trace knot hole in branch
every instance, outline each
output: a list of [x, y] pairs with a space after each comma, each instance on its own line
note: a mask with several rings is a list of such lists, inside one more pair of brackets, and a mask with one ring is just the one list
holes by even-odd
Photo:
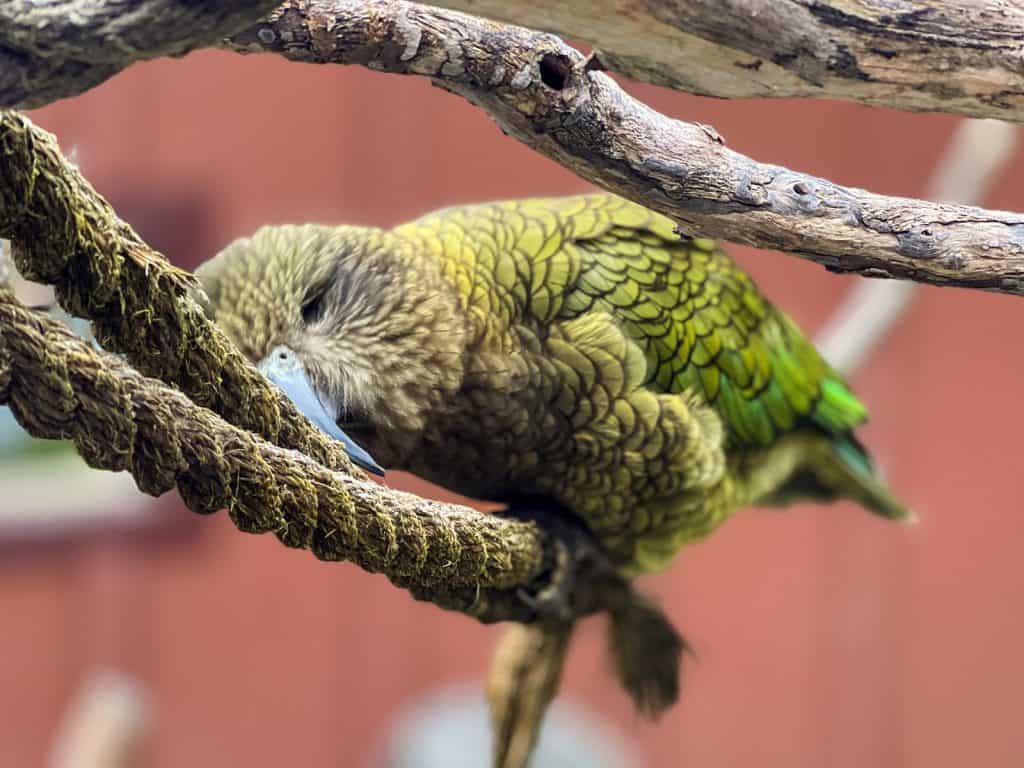
[[567, 56], [561, 54], [549, 53], [543, 56], [539, 63], [540, 76], [543, 83], [554, 90], [563, 90], [568, 82], [572, 67], [571, 62]]

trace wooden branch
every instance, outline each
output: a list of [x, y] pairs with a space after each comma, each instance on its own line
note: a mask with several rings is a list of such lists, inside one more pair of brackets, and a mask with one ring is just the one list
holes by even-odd
[[560, 34], [592, 44], [608, 67], [628, 77], [698, 94], [725, 97], [813, 97], [836, 98], [915, 111], [934, 111], [1024, 121], [1024, 6], [1007, 0], [903, 0], [894, 3], [875, 0], [649, 0], [637, 4], [612, 0], [522, 0], [431, 0], [431, 4]]
[[[898, 3], [857, 0], [657, 0], [625, 5], [617, 0], [432, 0], [431, 4], [581, 39], [600, 49], [601, 59], [613, 70], [632, 78], [695, 93], [723, 97], [816, 97], [844, 99], [902, 109], [934, 111], [1024, 121], [1024, 58], [1019, 45], [1024, 36], [1024, 7], [1006, 0], [904, 0]], [[188, 3], [183, 0], [11, 1], [0, 5], [0, 106], [37, 106], [87, 90], [136, 60], [183, 53], [212, 44], [274, 8], [274, 0], [234, 0], [217, 3]]]
[[[504, 131], [592, 182], [673, 217], [686, 232], [791, 252], [837, 271], [1024, 294], [1024, 216], [969, 207], [880, 196], [773, 165], [762, 164], [726, 148], [721, 137], [711, 127], [669, 119], [629, 96], [601, 71], [600, 59], [585, 56], [550, 35], [397, 0], [288, 0], [263, 21], [236, 34], [222, 46], [241, 52], [274, 52], [295, 60], [342, 64], [357, 63], [379, 71], [420, 75], [486, 109]], [[49, 33], [69, 60], [81, 61], [102, 36], [75, 42], [65, 26], [54, 20]], [[167, 50], [163, 43], [151, 51], [129, 46], [129, 52], [116, 57], [116, 66]], [[936, 36], [934, 15], [922, 14], [918, 33]], [[53, 96], [45, 78], [36, 81], [41, 95], [28, 97], [35, 104]], [[56, 74], [57, 92], [71, 92], [66, 77]], [[186, 23], [176, 27], [178, 41], [188, 38]], [[0, 42], [17, 36], [0, 26]], [[209, 40], [205, 27], [194, 40]], [[112, 8], [115, 0], [89, 6]], [[32, 49], [22, 34], [23, 53]]]
[[104, 81], [136, 61], [165, 56], [179, 56], [198, 48], [206, 47], [240, 29], [275, 6], [275, 0], [223, 0], [213, 3], [197, 3], [184, 0], [50, 0], [8, 0], [0, 4], [0, 106], [36, 107], [82, 92]]
[[[827, 361], [843, 374], [849, 376], [865, 362], [901, 319], [916, 295], [916, 285], [910, 282], [869, 280], [861, 278], [847, 293], [815, 336], [814, 343]], [[927, 184], [926, 195], [927, 199], [971, 205], [983, 203], [994, 181], [1008, 168], [1018, 146], [1019, 127], [1002, 121], [968, 119], [959, 122], [949, 145]]]
[[728, 149], [713, 127], [670, 119], [629, 96], [590, 59], [553, 36], [396, 0], [334, 2], [289, 0], [265, 21], [232, 38], [225, 46], [241, 52], [274, 52], [298, 61], [363, 65], [378, 71], [420, 75], [484, 108], [505, 132], [597, 184], [673, 217], [686, 232], [787, 251], [840, 271], [1024, 294], [1024, 215], [877, 195], [776, 166], [763, 164]]
[[153, 729], [154, 721], [152, 694], [140, 681], [124, 672], [102, 669], [93, 672], [75, 694], [63, 716], [50, 751], [49, 768], [142, 768], [141, 756], [144, 742]]

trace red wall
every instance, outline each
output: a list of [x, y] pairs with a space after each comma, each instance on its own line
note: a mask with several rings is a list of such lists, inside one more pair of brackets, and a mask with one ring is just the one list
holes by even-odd
[[[1018, 298], [925, 287], [899, 328], [854, 382], [874, 413], [866, 435], [889, 476], [923, 518], [911, 531], [892, 527], [849, 506], [743, 513], [707, 542], [688, 549], [669, 573], [646, 580], [697, 648], [681, 704], [654, 727], [638, 720], [604, 671], [603, 635], [596, 620], [581, 633], [568, 667], [566, 694], [607, 715], [653, 766], [909, 766], [1012, 765], [1024, 761], [1024, 672], [1023, 567], [1019, 436], [1024, 434], [1024, 411], [1014, 404], [1024, 371], [1016, 340], [1024, 308]], [[97, 664], [112, 664], [139, 677], [155, 697], [155, 729], [145, 749], [146, 765], [161, 768], [188, 765], [363, 765], [400, 705], [433, 684], [482, 676], [498, 631], [424, 605], [350, 565], [322, 564], [271, 539], [239, 535], [224, 515], [194, 518], [168, 496], [169, 514], [181, 522], [172, 536], [97, 534], [45, 546], [0, 548], [0, 765], [39, 765], [69, 696]], [[587, 185], [503, 135], [481, 112], [421, 81], [346, 69], [289, 64], [273, 59], [208, 53], [140, 66], [87, 94], [32, 115], [76, 152], [84, 173], [123, 210], [185, 210], [174, 218], [140, 214], [139, 225], [188, 267], [262, 223], [315, 219], [389, 225], [446, 204], [500, 197], [577, 192]], [[833, 103], [724, 102], [631, 85], [629, 89], [669, 114], [712, 124], [739, 151], [879, 192], [919, 195], [955, 120]], [[736, 248], [766, 291], [810, 331], [825, 318], [851, 282], [793, 258]], [[1018, 161], [987, 203], [996, 207], [1024, 208]], [[420, 491], [424, 484], [403, 477], [391, 482]]]

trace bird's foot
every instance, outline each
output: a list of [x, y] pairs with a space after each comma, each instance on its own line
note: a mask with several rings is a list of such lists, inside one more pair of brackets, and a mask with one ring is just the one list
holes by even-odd
[[551, 544], [548, 556], [548, 566], [535, 584], [517, 589], [518, 597], [542, 620], [565, 622], [571, 620], [575, 614], [572, 598], [581, 570], [592, 564], [605, 564], [606, 556], [585, 525], [565, 509], [551, 502], [529, 499], [510, 503], [503, 514], [535, 523], [549, 535]]
[[538, 587], [532, 588], [517, 588], [518, 597], [541, 618], [563, 621], [567, 621], [572, 618], [571, 596], [576, 579], [578, 563], [566, 542], [554, 536], [552, 562], [550, 569], [545, 573], [544, 580]]

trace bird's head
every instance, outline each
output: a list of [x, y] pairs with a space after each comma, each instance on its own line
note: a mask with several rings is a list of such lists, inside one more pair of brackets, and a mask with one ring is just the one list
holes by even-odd
[[[195, 272], [204, 290], [207, 313], [242, 351], [266, 372], [294, 365], [309, 395], [320, 402], [327, 416], [387, 467], [402, 467], [415, 449], [418, 439], [435, 409], [442, 408], [462, 382], [466, 329], [451, 291], [434, 264], [417, 256], [408, 245], [377, 229], [306, 225], [263, 227], [250, 237], [237, 240]], [[303, 410], [316, 421], [293, 392], [289, 392]]]

